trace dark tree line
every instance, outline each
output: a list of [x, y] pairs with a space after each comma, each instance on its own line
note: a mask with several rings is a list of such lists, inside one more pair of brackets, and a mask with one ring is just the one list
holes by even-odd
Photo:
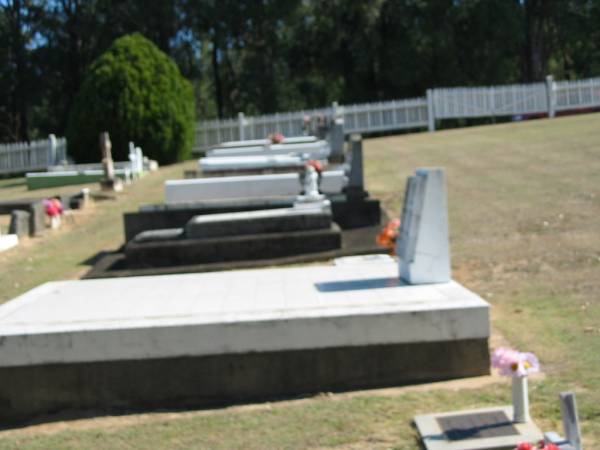
[[0, 141], [28, 140], [52, 131], [63, 135], [72, 103], [91, 63], [119, 36], [137, 31], [144, 35], [175, 60], [183, 74], [195, 84], [198, 118], [229, 117], [241, 111], [251, 114], [324, 106], [334, 100], [348, 103], [420, 96], [429, 86], [486, 85], [542, 80], [548, 72], [561, 79], [600, 75], [600, 0], [155, 0], [0, 0]]

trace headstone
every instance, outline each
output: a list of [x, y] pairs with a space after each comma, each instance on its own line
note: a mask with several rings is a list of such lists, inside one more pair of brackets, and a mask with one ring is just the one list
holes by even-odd
[[440, 168], [421, 168], [408, 180], [401, 220], [401, 227], [398, 240], [397, 249], [400, 267], [400, 277], [411, 284], [422, 284], [447, 282], [451, 280], [446, 184], [444, 171]]
[[363, 191], [364, 189], [363, 162], [362, 136], [358, 134], [353, 134], [350, 139], [350, 147], [351, 151], [350, 158], [350, 169], [349, 182], [348, 184], [349, 188]]
[[330, 161], [335, 162], [341, 162], [344, 157], [344, 120], [340, 118], [336, 118], [331, 127], [330, 133], [330, 137], [329, 141], [331, 146]]
[[114, 164], [112, 157], [111, 150], [112, 146], [108, 132], [102, 132], [100, 135], [100, 146], [102, 154], [102, 162], [104, 173], [104, 178], [100, 182], [102, 190], [121, 191], [123, 188], [121, 180], [119, 178], [115, 177]]
[[13, 234], [19, 237], [25, 236], [30, 234], [30, 213], [26, 211], [20, 210], [13, 210], [11, 213], [11, 218], [9, 228], [9, 234]]
[[581, 450], [582, 448], [581, 434], [575, 398], [575, 394], [570, 392], [564, 392], [559, 395], [561, 413], [566, 440], [568, 441], [575, 450]]

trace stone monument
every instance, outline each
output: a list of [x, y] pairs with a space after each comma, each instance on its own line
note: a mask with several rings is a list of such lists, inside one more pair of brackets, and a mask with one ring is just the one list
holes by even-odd
[[451, 278], [446, 185], [444, 170], [440, 168], [421, 168], [416, 171], [415, 175], [408, 178], [401, 220], [401, 226], [397, 246], [400, 268], [400, 278], [411, 284], [421, 284], [449, 282]]
[[344, 158], [344, 120], [341, 118], [337, 118], [332, 121], [330, 132], [329, 130], [329, 141], [331, 148], [331, 152], [329, 158], [330, 162], [342, 162]]
[[104, 178], [100, 182], [102, 190], [119, 192], [122, 191], [123, 187], [121, 180], [117, 177], [115, 175], [114, 165], [111, 152], [112, 144], [108, 132], [102, 132], [100, 135], [100, 146], [102, 153], [102, 162], [104, 173]]

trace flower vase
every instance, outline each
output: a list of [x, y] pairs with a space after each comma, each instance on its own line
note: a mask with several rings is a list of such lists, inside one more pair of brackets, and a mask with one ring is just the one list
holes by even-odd
[[529, 409], [528, 386], [527, 376], [514, 376], [512, 379], [512, 391], [513, 413], [513, 422], [518, 423], [525, 423], [530, 421]]

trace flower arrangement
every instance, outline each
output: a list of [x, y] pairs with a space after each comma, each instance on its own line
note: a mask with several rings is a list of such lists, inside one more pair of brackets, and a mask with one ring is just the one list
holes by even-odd
[[306, 166], [312, 166], [316, 171], [316, 172], [320, 174], [323, 170], [324, 169], [323, 165], [320, 161], [311, 159], [306, 164]]
[[516, 350], [505, 348], [497, 348], [492, 356], [492, 367], [499, 369], [500, 376], [524, 377], [532, 373], [539, 372], [539, 362], [537, 357], [532, 353], [524, 353]]
[[285, 138], [283, 134], [279, 133], [275, 133], [273, 134], [269, 134], [268, 139], [270, 139], [272, 144], [278, 144], [282, 142]]
[[513, 349], [503, 348], [499, 348], [494, 351], [491, 359], [492, 367], [498, 369], [501, 375], [512, 377], [513, 421], [517, 423], [525, 423], [530, 421], [529, 410], [528, 385], [527, 380], [528, 375], [539, 371], [539, 362], [536, 356], [531, 353], [520, 352]]
[[382, 231], [377, 237], [377, 244], [380, 246], [388, 249], [391, 255], [395, 255], [396, 243], [397, 237], [399, 233], [400, 223], [400, 219], [391, 219]]
[[554, 444], [550, 443], [547, 443], [543, 440], [542, 440], [538, 442], [537, 447], [532, 444], [526, 442], [518, 444], [515, 450], [537, 450], [535, 449], [544, 450], [559, 450], [559, 447]]

